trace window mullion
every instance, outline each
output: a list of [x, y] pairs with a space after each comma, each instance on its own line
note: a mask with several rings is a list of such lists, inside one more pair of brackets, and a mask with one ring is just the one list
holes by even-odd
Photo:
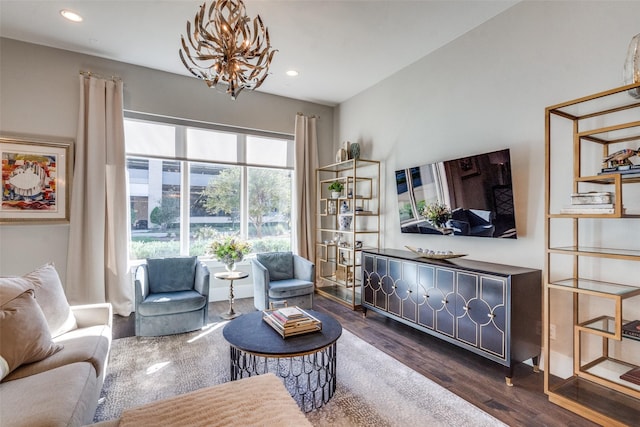
[[[180, 252], [181, 255], [189, 255], [190, 247], [190, 181], [189, 177], [190, 173], [190, 163], [184, 160], [180, 162]], [[176, 150], [176, 154], [180, 157], [184, 158], [187, 152], [186, 145], [186, 128], [182, 126], [176, 126], [175, 136]]]

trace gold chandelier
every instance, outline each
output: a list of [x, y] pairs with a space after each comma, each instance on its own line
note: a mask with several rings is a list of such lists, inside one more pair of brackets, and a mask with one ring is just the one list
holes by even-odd
[[245, 88], [252, 90], [261, 86], [268, 74], [268, 70], [276, 50], [271, 48], [268, 29], [264, 25], [259, 15], [252, 20], [248, 17], [242, 0], [215, 0], [207, 10], [206, 2], [201, 5], [199, 12], [195, 15], [192, 33], [191, 22], [187, 21], [187, 35], [189, 43], [185, 42], [185, 35], [181, 36], [182, 48], [179, 53], [184, 66], [195, 76], [204, 80], [210, 88], [221, 82], [227, 85], [227, 92], [235, 100], [239, 93]]

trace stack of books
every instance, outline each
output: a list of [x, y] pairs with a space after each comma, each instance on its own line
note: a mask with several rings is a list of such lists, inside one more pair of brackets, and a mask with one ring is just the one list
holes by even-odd
[[571, 205], [563, 207], [560, 211], [561, 214], [614, 214], [614, 206], [611, 193], [603, 193], [589, 192], [587, 193], [575, 193], [571, 194]]
[[617, 173], [627, 176], [632, 177], [630, 176], [640, 175], [640, 165], [635, 165], [631, 164], [633, 165], [628, 165], [618, 166], [606, 168], [602, 168], [598, 175]]
[[267, 310], [263, 311], [263, 320], [284, 338], [322, 330], [322, 322], [304, 310], [296, 306], [297, 307], [288, 307], [272, 310]]

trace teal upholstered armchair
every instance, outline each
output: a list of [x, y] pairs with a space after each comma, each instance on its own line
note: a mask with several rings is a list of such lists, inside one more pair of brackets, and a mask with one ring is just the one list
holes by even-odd
[[135, 280], [135, 332], [137, 336], [158, 336], [188, 332], [202, 328], [208, 321], [209, 282], [210, 276], [208, 268], [195, 257], [175, 257], [173, 258], [159, 258], [147, 259], [146, 264], [141, 265], [136, 269]]
[[254, 304], [257, 310], [263, 310], [269, 308], [269, 303], [287, 301], [288, 306], [298, 306], [302, 308], [312, 308], [314, 288], [315, 265], [308, 260], [291, 252], [272, 252], [257, 254], [255, 259], [251, 259], [254, 288]]

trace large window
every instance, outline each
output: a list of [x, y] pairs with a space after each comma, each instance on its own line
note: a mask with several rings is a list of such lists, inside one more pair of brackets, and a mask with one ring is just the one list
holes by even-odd
[[129, 181], [131, 220], [131, 259], [181, 255], [205, 255], [211, 241], [224, 235], [234, 235], [251, 240], [254, 252], [291, 249], [291, 220], [293, 149], [293, 137], [286, 135], [273, 135], [263, 132], [243, 133], [213, 126], [202, 127], [180, 121], [156, 122], [147, 119], [136, 113], [128, 113], [125, 122], [125, 135]]

